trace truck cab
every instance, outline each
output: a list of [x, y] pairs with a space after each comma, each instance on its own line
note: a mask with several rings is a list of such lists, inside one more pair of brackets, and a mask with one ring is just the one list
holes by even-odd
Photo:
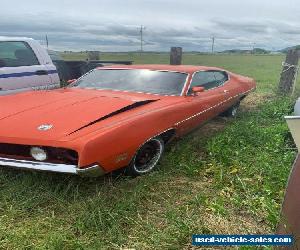
[[60, 80], [56, 68], [46, 50], [36, 41], [30, 38], [8, 37], [0, 37], [0, 95], [4, 95], [9, 94], [36, 89], [52, 89], [60, 86]]

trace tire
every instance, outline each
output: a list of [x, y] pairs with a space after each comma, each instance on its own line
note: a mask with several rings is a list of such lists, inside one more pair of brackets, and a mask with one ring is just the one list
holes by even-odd
[[144, 143], [137, 151], [131, 162], [127, 168], [126, 169], [126, 173], [132, 176], [138, 176], [146, 174], [150, 172], [155, 168], [161, 157], [164, 151], [164, 142], [160, 137], [156, 137], [149, 140]]
[[221, 114], [221, 116], [230, 117], [236, 117], [238, 109], [240, 105], [240, 102], [238, 102], [238, 103], [234, 105], [227, 110]]

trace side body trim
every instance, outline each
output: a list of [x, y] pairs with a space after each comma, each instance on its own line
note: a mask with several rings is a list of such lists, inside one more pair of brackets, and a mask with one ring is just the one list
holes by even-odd
[[[1, 78], [9, 78], [16, 77], [16, 78], [20, 77], [33, 76], [38, 75], [35, 71], [33, 72], [25, 72], [5, 74], [1, 74], [0, 77]], [[47, 70], [47, 73], [50, 74], [56, 74], [57, 72], [57, 70]]]
[[236, 97], [244, 95], [250, 92], [256, 88], [254, 87], [247, 91], [234, 96], [230, 97], [227, 99], [221, 102], [216, 104], [217, 105], [211, 106], [211, 107], [200, 112], [195, 114], [194, 115], [187, 118], [183, 120], [176, 123], [175, 122], [175, 126], [176, 126], [191, 119], [200, 115], [223, 104], [224, 103], [230, 101], [232, 99], [236, 98]]

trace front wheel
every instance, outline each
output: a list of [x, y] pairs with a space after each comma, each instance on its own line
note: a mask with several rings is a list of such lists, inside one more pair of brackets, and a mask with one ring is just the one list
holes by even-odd
[[161, 138], [157, 137], [149, 140], [140, 147], [136, 153], [130, 164], [127, 168], [126, 171], [129, 175], [136, 176], [142, 175], [148, 173], [153, 170], [156, 166], [162, 155], [164, 150], [164, 142]]

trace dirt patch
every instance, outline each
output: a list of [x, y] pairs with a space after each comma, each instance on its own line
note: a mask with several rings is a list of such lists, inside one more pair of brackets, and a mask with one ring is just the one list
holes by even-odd
[[[214, 214], [210, 214], [206, 213], [201, 215], [201, 223], [206, 229], [214, 234], [270, 234], [272, 233], [268, 227], [261, 223], [257, 223], [255, 219], [245, 216], [240, 216], [233, 214], [225, 218]], [[225, 247], [218, 246], [210, 247], [195, 247], [190, 244], [183, 248], [186, 249], [224, 249]], [[231, 246], [226, 249], [238, 249], [240, 248]], [[200, 223], [199, 221], [195, 223]]]
[[230, 120], [230, 118], [227, 118], [218, 116], [203, 125], [193, 132], [195, 135], [200, 134], [203, 136], [208, 137], [224, 129], [228, 123], [228, 120]]
[[257, 220], [255, 220], [249, 216], [244, 215], [240, 216], [236, 214], [232, 214], [228, 216], [224, 217], [219, 216], [215, 214], [207, 214], [209, 213], [202, 215], [202, 218], [204, 218], [203, 224], [212, 232], [218, 234], [262, 234], [271, 233], [269, 228], [265, 225], [261, 223], [257, 223]]
[[258, 107], [257, 106], [270, 99], [274, 98], [274, 94], [266, 93], [267, 94], [258, 93], [254, 92], [249, 95], [241, 102], [240, 111], [242, 112], [254, 110]]

